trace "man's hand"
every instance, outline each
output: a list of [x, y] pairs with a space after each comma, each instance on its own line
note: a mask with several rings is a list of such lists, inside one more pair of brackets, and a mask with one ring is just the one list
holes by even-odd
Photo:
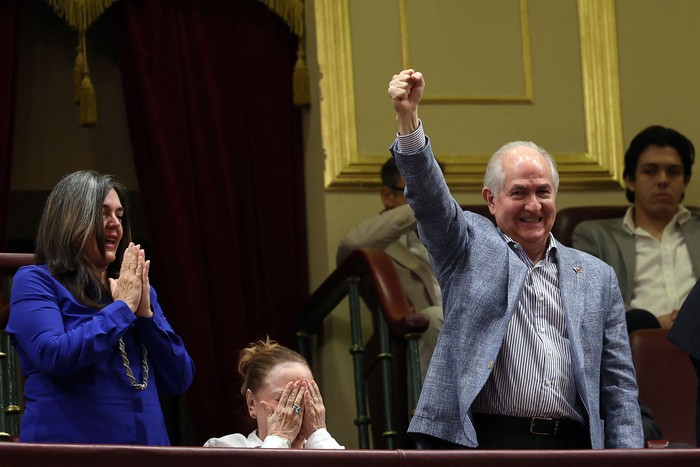
[[671, 311], [672, 312], [657, 317], [660, 324], [663, 329], [670, 329], [672, 326], [675, 320], [679, 310], [676, 309]]
[[400, 135], [405, 135], [415, 131], [418, 127], [418, 118], [417, 107], [422, 97], [425, 84], [422, 74], [411, 69], [401, 71], [401, 72], [393, 77], [389, 84], [388, 93], [397, 116], [397, 121]]

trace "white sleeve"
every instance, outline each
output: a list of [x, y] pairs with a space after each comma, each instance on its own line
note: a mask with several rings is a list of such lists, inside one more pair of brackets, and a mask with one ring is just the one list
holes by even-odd
[[305, 445], [305, 449], [345, 449], [343, 445], [342, 447], [330, 434], [325, 428], [320, 428], [311, 435], [306, 441]]
[[219, 438], [212, 438], [205, 442], [204, 447], [241, 447], [245, 448], [252, 447], [257, 447], [250, 444], [245, 436], [239, 433], [235, 433]]
[[290, 448], [290, 442], [285, 438], [273, 434], [269, 434], [265, 439], [261, 447], [264, 448]]

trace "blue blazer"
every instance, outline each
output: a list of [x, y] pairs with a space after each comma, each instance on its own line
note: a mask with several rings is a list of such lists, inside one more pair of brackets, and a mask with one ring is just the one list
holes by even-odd
[[[470, 212], [464, 212], [450, 194], [441, 171], [433, 157], [430, 141], [426, 138], [427, 145], [421, 153], [409, 155], [399, 154], [396, 141], [390, 149], [406, 182], [406, 197], [417, 217], [419, 233], [426, 245], [442, 290], [445, 320], [425, 381], [416, 412], [410, 423], [409, 432], [419, 442], [430, 445], [432, 437], [469, 447], [478, 447], [478, 442], [472, 420], [471, 406], [489, 377], [503, 340], [506, 328], [518, 305], [528, 268], [510, 248], [490, 220]], [[615, 447], [642, 448], [644, 443], [634, 368], [632, 363], [625, 321], [625, 311], [615, 274], [611, 267], [591, 255], [556, 244], [562, 303], [565, 315], [575, 381], [578, 394], [585, 407], [592, 448]]]
[[[194, 379], [194, 364], [180, 339], [167, 321], [158, 302], [155, 289], [151, 288], [150, 299], [154, 315], [150, 318], [136, 318], [123, 300], [112, 302], [99, 311], [80, 304], [66, 288], [52, 276], [45, 264], [21, 267], [14, 277], [11, 293], [11, 312], [6, 330], [17, 352], [21, 369], [26, 379], [24, 385], [25, 410], [20, 425], [20, 441], [52, 443], [170, 445], [158, 394], [179, 394], [185, 392]], [[131, 370], [138, 383], [144, 380], [141, 343], [146, 347], [149, 371], [148, 384], [145, 390], [134, 390], [127, 376], [118, 342], [122, 337]]]

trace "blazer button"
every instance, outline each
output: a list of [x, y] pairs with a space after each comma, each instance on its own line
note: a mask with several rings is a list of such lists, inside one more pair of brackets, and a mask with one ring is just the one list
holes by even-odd
[[493, 361], [489, 361], [487, 365], [488, 370], [489, 369], [492, 369], [494, 365], [494, 362]]

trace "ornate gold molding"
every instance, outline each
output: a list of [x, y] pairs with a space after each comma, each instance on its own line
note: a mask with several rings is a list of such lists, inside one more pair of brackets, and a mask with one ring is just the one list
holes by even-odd
[[[608, 189], [622, 185], [622, 139], [614, 0], [577, 0], [578, 11], [586, 143], [585, 153], [553, 154], [558, 163], [563, 190]], [[379, 184], [378, 170], [386, 158], [386, 154], [360, 154], [358, 150], [352, 63], [351, 34], [347, 0], [315, 0], [315, 15], [320, 78], [322, 143], [326, 154], [325, 185], [328, 190], [361, 190], [376, 189]], [[448, 183], [453, 190], [481, 189], [487, 154], [471, 154], [444, 156], [437, 154], [445, 164]], [[523, 41], [528, 40], [527, 0], [520, 0]], [[400, 8], [405, 8], [405, 0], [398, 0]], [[529, 76], [529, 60], [523, 64]], [[523, 43], [524, 52], [529, 50], [529, 44]], [[465, 102], [449, 102], [453, 105]]]

